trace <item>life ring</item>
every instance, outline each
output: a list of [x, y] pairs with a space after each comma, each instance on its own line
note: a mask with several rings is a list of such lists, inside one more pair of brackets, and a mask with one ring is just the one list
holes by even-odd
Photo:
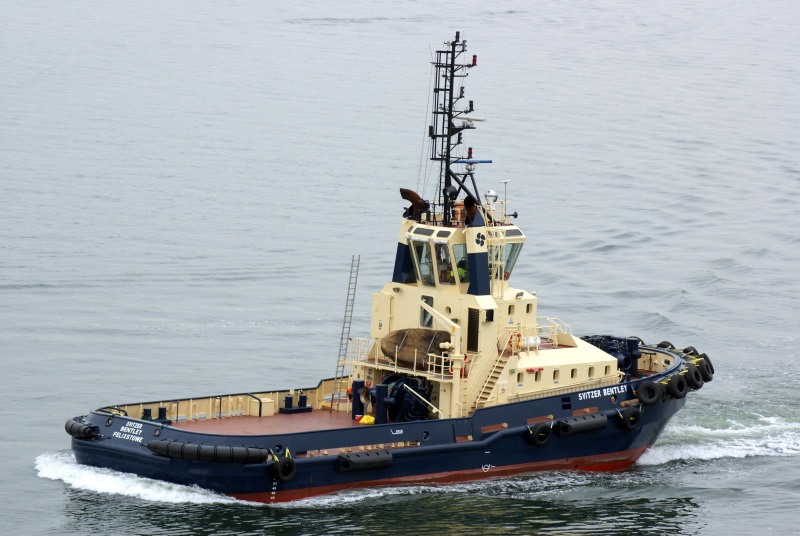
[[283, 482], [289, 482], [296, 476], [296, 463], [291, 457], [281, 457], [273, 463], [272, 469], [272, 473], [275, 478]]
[[699, 368], [693, 364], [689, 364], [686, 371], [685, 378], [690, 388], [697, 390], [701, 388], [704, 384], [704, 379], [702, 374]]
[[548, 443], [552, 436], [552, 429], [549, 423], [545, 422], [540, 422], [528, 428], [527, 440], [531, 444], [538, 447], [543, 447]]
[[668, 392], [673, 398], [677, 399], [681, 399], [685, 397], [688, 391], [688, 384], [686, 380], [683, 375], [678, 374], [674, 374], [670, 379], [667, 385]]
[[[465, 354], [464, 357], [464, 362], [462, 367], [460, 371], [460, 378], [465, 378], [467, 374], [467, 369], [466, 365], [469, 363], [469, 358], [467, 354]], [[449, 368], [449, 375], [452, 376], [454, 375], [454, 367], [451, 365]]]
[[627, 408], [620, 413], [620, 424], [622, 428], [628, 431], [636, 430], [641, 425], [642, 413], [638, 407], [633, 406]]
[[659, 402], [663, 396], [664, 393], [662, 385], [651, 381], [645, 381], [640, 384], [636, 390], [636, 396], [642, 404], [646, 406], [655, 404]]

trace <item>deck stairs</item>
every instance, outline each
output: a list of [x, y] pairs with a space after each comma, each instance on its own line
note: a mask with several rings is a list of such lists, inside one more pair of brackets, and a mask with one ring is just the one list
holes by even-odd
[[[484, 407], [489, 400], [492, 393], [512, 353], [505, 348], [499, 352], [489, 373], [477, 397], [474, 401], [470, 410], [470, 414], [479, 408]], [[499, 341], [497, 347], [499, 347]]]

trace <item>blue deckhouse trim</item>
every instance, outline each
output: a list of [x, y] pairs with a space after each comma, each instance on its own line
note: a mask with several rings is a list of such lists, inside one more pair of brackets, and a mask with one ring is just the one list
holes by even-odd
[[413, 273], [414, 268], [410, 249], [408, 245], [403, 243], [398, 243], [393, 275], [392, 282], [397, 283], [407, 283], [411, 274]]
[[473, 295], [489, 295], [491, 294], [487, 252], [473, 253], [467, 255], [467, 261], [470, 281], [467, 293]]

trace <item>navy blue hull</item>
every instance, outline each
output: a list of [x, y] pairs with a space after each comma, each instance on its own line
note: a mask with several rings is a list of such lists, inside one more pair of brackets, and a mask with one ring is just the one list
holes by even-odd
[[[72, 447], [78, 462], [186, 485], [195, 485], [224, 494], [250, 500], [273, 502], [296, 499], [352, 487], [409, 482], [454, 481], [497, 476], [546, 469], [618, 470], [630, 466], [657, 438], [670, 419], [685, 404], [685, 399], [670, 398], [651, 406], [641, 407], [641, 418], [632, 430], [625, 426], [621, 413], [626, 407], [639, 408], [629, 383], [625, 385], [628, 393], [614, 397], [589, 398], [585, 392], [508, 404], [479, 410], [471, 418], [421, 421], [286, 434], [239, 436], [203, 434], [122, 416], [94, 412], [82, 420], [97, 430], [93, 439], [73, 438]], [[152, 440], [168, 440], [193, 444], [259, 448], [292, 453], [296, 471], [287, 479], [277, 477], [272, 459], [253, 463], [239, 463], [183, 459], [155, 454], [145, 445]], [[604, 418], [605, 424], [597, 429], [567, 435], [558, 431], [558, 421], [582, 414], [594, 414]], [[371, 453], [382, 458], [379, 467], [364, 466], [344, 471], [339, 453], [348, 451], [355, 453]], [[554, 425], [552, 436], [541, 447], [531, 443], [530, 436], [531, 422], [543, 420], [542, 416], [549, 417], [548, 424]]]

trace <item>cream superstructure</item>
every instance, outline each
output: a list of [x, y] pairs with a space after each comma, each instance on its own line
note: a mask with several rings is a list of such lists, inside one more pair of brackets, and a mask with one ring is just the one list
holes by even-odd
[[[410, 374], [433, 384], [429, 416], [433, 418], [466, 417], [480, 407], [616, 384], [621, 378], [615, 357], [573, 336], [568, 326], [557, 319], [538, 317], [536, 294], [509, 286], [509, 281], [526, 237], [521, 230], [507, 220], [502, 202], [478, 207], [487, 226], [466, 226], [463, 221], [453, 221], [446, 227], [432, 213], [418, 220], [403, 218], [399, 235], [399, 250], [407, 251], [413, 266], [402, 282], [390, 282], [372, 297], [370, 339], [353, 340], [349, 380], [364, 380], [368, 388], [396, 374]], [[448, 332], [450, 341], [431, 349], [424, 344], [415, 349], [413, 360], [400, 362], [384, 352], [386, 338], [402, 340], [403, 330], [427, 330]], [[470, 274], [468, 255], [475, 255], [475, 262], [488, 262], [487, 294], [470, 294], [470, 284], [482, 274]]]

